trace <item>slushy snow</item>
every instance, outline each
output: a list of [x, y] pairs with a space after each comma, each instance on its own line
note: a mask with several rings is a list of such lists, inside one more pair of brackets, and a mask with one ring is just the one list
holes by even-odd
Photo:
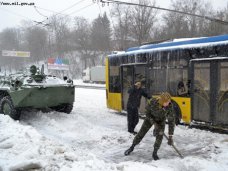
[[[190, 129], [185, 126], [177, 126], [175, 129], [174, 140], [177, 147], [183, 155], [185, 159], [181, 159], [171, 146], [167, 146], [167, 141], [164, 137], [162, 145], [158, 153], [160, 160], [156, 161], [152, 160], [153, 143], [155, 139], [152, 134], [152, 128], [147, 134], [142, 141], [129, 156], [124, 156], [124, 152], [131, 144], [134, 136], [127, 132], [127, 117], [106, 108], [106, 94], [104, 90], [76, 88], [74, 108], [71, 114], [67, 114], [56, 112], [45, 113], [39, 112], [26, 112], [22, 114], [20, 121], [15, 121], [4, 115], [0, 115], [0, 171], [36, 170], [53, 171], [153, 171], [228, 171], [228, 135], [219, 134], [195, 129]], [[139, 130], [143, 120], [140, 121], [135, 130]]]

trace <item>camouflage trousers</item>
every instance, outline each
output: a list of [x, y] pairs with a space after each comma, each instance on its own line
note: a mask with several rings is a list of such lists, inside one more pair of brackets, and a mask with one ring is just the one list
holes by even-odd
[[165, 128], [165, 122], [159, 123], [155, 123], [153, 119], [146, 118], [143, 123], [139, 131], [136, 136], [135, 136], [133, 141], [133, 145], [135, 145], [139, 144], [145, 135], [154, 124], [157, 133], [156, 135], [156, 139], [154, 145], [154, 150], [158, 150], [160, 148], [163, 138], [163, 136]]

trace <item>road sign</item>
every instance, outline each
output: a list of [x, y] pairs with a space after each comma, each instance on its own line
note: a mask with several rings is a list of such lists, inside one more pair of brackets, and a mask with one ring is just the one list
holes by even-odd
[[2, 56], [9, 57], [27, 57], [25, 58], [30, 57], [30, 52], [22, 51], [14, 51], [2, 50]]

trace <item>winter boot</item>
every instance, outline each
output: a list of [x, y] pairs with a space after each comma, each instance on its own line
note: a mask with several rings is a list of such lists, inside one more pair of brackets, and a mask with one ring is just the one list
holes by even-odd
[[129, 132], [134, 135], [136, 135], [138, 133], [134, 131]]
[[126, 155], [126, 156], [130, 154], [134, 149], [134, 145], [133, 145], [123, 153]]
[[159, 150], [154, 149], [152, 156], [154, 160], [159, 160], [159, 158], [157, 154], [157, 151]]

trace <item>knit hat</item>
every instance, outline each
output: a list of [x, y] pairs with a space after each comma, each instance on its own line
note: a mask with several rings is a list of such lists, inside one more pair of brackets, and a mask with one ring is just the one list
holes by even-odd
[[171, 96], [168, 92], [165, 92], [161, 93], [162, 94], [158, 97], [158, 101], [161, 106], [165, 103], [171, 100]]

